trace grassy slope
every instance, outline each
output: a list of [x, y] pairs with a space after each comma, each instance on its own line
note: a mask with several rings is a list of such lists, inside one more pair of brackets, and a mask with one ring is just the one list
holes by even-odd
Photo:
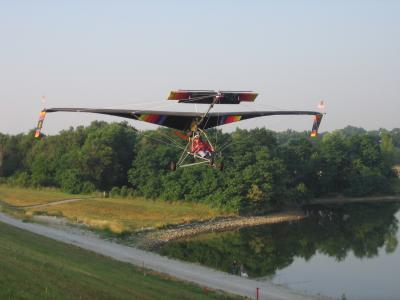
[[76, 247], [67, 245], [0, 223], [0, 299], [229, 299], [226, 295], [211, 293], [205, 294], [202, 288], [195, 285], [181, 282], [153, 273], [148, 273], [144, 276], [142, 270], [128, 264], [118, 262], [113, 260]]
[[78, 198], [82, 196], [71, 195], [64, 193], [55, 189], [42, 189], [40, 190], [36, 189], [32, 189], [13, 187], [5, 185], [0, 185], [0, 200], [14, 206], [21, 206], [34, 205], [52, 202], [65, 199]]

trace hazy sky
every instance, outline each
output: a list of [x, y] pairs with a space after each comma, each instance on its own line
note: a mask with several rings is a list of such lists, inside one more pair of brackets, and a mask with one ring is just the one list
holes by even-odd
[[[0, 1], [0, 133], [24, 133], [35, 126], [41, 106], [40, 97], [44, 94], [47, 99], [46, 107], [102, 107], [160, 109], [195, 109], [193, 105], [169, 105], [165, 99], [170, 89], [190, 89], [253, 90], [260, 94], [255, 105], [246, 109], [315, 109], [319, 100], [325, 100], [327, 115], [321, 127], [323, 131], [353, 125], [371, 129], [400, 127], [400, 1], [188, 1]], [[228, 125], [230, 129], [238, 125], [247, 128], [263, 126], [276, 130], [292, 129], [303, 130], [311, 128], [311, 120], [308, 116], [295, 118], [279, 117], [265, 118]], [[94, 119], [121, 120], [94, 115], [60, 113], [47, 115], [44, 132], [55, 133], [72, 125], [87, 124]], [[141, 123], [132, 121], [139, 128], [146, 128]], [[237, 110], [231, 106], [225, 110]]]

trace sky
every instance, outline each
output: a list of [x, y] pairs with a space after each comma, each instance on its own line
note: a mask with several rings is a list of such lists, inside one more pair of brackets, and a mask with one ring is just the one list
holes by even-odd
[[[256, 103], [239, 108], [241, 110], [271, 110], [284, 109], [317, 110], [318, 101], [325, 101], [327, 114], [321, 125], [321, 131], [330, 131], [350, 125], [372, 129], [400, 127], [399, 115], [400, 109], [400, 1], [316, 1], [234, 1], [211, 0], [197, 1], [40, 1], [0, 1], [0, 132], [12, 134], [26, 132], [36, 126], [39, 112], [42, 108], [41, 95], [46, 97], [45, 107], [75, 107], [178, 110], [204, 110], [204, 105], [172, 104], [165, 100], [171, 89], [251, 90], [259, 93]], [[237, 126], [244, 128], [265, 127], [275, 130], [311, 130], [311, 116], [293, 117], [264, 117], [227, 125], [226, 130], [232, 130]], [[47, 115], [43, 132], [53, 134], [70, 126], [87, 125], [94, 120], [121, 121], [122, 119], [89, 114], [56, 113]], [[128, 121], [139, 129], [156, 128], [136, 121]], [[223, 106], [220, 110], [237, 111], [239, 106]]]

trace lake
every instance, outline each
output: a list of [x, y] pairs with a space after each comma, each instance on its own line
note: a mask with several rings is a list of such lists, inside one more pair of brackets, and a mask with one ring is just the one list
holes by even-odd
[[168, 243], [159, 250], [161, 254], [187, 261], [196, 262], [217, 269], [236, 274], [245, 273], [250, 277], [270, 281], [315, 294], [319, 293], [337, 298], [356, 299], [400, 299], [400, 250], [397, 243], [400, 238], [398, 227], [400, 216], [400, 205], [396, 203], [384, 203], [380, 204], [352, 204], [308, 207], [305, 211], [308, 217], [302, 221], [246, 228], [231, 232], [206, 234], [185, 240]]

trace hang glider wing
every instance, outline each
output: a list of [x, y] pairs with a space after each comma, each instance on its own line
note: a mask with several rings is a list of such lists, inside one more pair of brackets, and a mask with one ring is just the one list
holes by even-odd
[[[184, 112], [162, 111], [129, 110], [107, 109], [68, 108], [52, 108], [41, 111], [42, 113], [63, 112], [78, 112], [95, 113], [115, 116], [137, 120], [155, 124], [183, 131], [188, 131], [192, 129], [194, 124], [199, 122], [198, 128], [203, 129], [207, 129], [219, 126], [252, 118], [258, 117], [280, 115], [311, 115], [315, 116], [312, 132], [312, 136], [316, 136], [323, 115], [321, 113], [313, 111], [259, 111], [237, 112], [214, 112], [210, 113], [203, 119], [203, 113], [197, 112]], [[41, 125], [37, 130], [39, 136], [40, 134]], [[43, 120], [41, 116], [40, 126], [43, 122]]]
[[99, 109], [77, 108], [52, 108], [44, 110], [48, 113], [57, 112], [77, 112], [94, 113], [115, 116], [151, 123], [183, 131], [186, 131], [190, 129], [193, 122], [197, 120], [200, 120], [203, 114], [194, 112], [184, 112], [162, 111], [132, 110], [110, 109]]
[[249, 112], [225, 112], [223, 113], [213, 112], [209, 114], [208, 118], [205, 118], [199, 127], [205, 129], [219, 126], [231, 123], [258, 117], [268, 116], [283, 115], [312, 115], [318, 117], [319, 121], [316, 125], [314, 121], [315, 131], [317, 132], [319, 125], [323, 115], [321, 113], [314, 111], [251, 111]]

